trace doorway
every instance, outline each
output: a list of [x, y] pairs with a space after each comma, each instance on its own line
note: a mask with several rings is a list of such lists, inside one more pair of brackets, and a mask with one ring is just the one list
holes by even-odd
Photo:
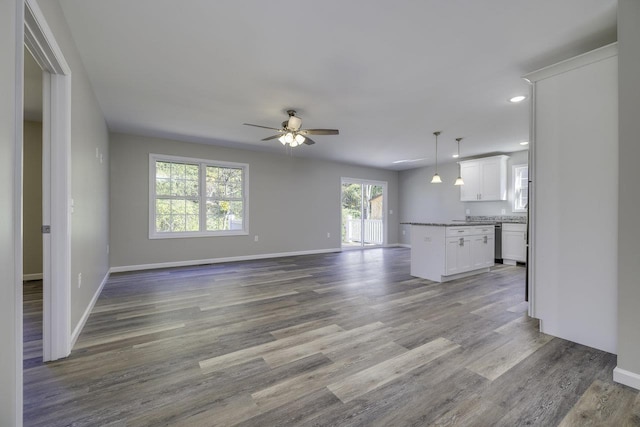
[[42, 144], [43, 140], [42, 123], [43, 101], [43, 83], [42, 70], [26, 47], [24, 51], [23, 120], [23, 204], [22, 215], [23, 231], [22, 235], [23, 255], [23, 358], [25, 367], [42, 361], [43, 355], [42, 325], [43, 317], [42, 303], [43, 297], [43, 240], [41, 229], [43, 222], [43, 183]]
[[358, 249], [383, 246], [386, 242], [386, 220], [387, 182], [363, 180], [348, 178], [341, 178], [341, 244], [343, 249]]
[[[70, 176], [71, 154], [70, 136], [71, 130], [71, 71], [36, 1], [26, 0], [24, 10], [24, 46], [40, 69], [42, 86], [42, 216], [41, 220], [43, 300], [42, 307], [42, 348], [44, 361], [50, 361], [69, 356], [71, 347], [70, 308], [70, 270], [71, 250], [70, 241], [71, 219], [71, 199]], [[16, 252], [23, 253], [21, 240]], [[22, 193], [23, 189], [20, 185], [15, 191]], [[18, 147], [21, 153], [23, 147]]]

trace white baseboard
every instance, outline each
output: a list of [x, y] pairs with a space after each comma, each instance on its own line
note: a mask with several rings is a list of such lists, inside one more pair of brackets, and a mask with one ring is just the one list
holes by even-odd
[[632, 372], [616, 367], [613, 372], [613, 380], [618, 383], [626, 385], [635, 389], [640, 390], [640, 374]]
[[109, 277], [110, 273], [108, 271], [101, 283], [99, 287], [94, 294], [91, 300], [77, 325], [74, 330], [71, 336], [71, 343], [70, 348], [72, 349], [76, 342], [94, 307]]
[[396, 246], [405, 248], [409, 248], [410, 250], [411, 246], [412, 245], [408, 244], [398, 243]]
[[29, 281], [42, 280], [43, 278], [43, 274], [41, 273], [36, 273], [32, 274], [23, 274], [23, 281]]
[[199, 265], [222, 263], [229, 262], [255, 260], [273, 258], [306, 255], [341, 252], [342, 248], [332, 248], [328, 249], [312, 250], [290, 252], [276, 253], [260, 254], [241, 256], [206, 259], [169, 262], [146, 264], [122, 266], [110, 267], [110, 273], [134, 271], [165, 268]]

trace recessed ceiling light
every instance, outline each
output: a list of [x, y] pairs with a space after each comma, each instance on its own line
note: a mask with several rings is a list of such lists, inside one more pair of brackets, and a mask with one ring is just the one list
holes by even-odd
[[452, 155], [453, 158], [457, 158], [460, 156], [457, 154], [458, 153]]
[[513, 103], [517, 103], [521, 102], [526, 99], [526, 96], [522, 95], [517, 95], [519, 96], [515, 96], [509, 99], [509, 101]]
[[520, 145], [527, 145], [530, 143], [527, 141], [522, 141], [524, 142], [520, 142]]

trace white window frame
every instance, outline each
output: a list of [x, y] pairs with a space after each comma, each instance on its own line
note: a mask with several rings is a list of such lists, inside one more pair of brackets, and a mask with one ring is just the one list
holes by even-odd
[[[517, 207], [517, 203], [519, 199], [517, 189], [518, 175], [516, 171], [522, 168], [527, 168], [527, 174], [528, 172], [528, 164], [520, 164], [512, 166], [512, 171], [513, 195], [512, 212], [527, 212], [527, 208], [523, 207], [523, 208]], [[528, 188], [528, 180], [527, 182], [527, 190]]]
[[[185, 238], [200, 237], [232, 236], [249, 235], [249, 164], [177, 156], [149, 153], [149, 239]], [[199, 202], [200, 210], [199, 214], [200, 224], [200, 231], [178, 232], [160, 232], [156, 231], [156, 162], [159, 161], [177, 163], [185, 163], [198, 164], [200, 169], [199, 190]], [[242, 230], [228, 230], [206, 231], [206, 196], [204, 190], [206, 187], [206, 166], [234, 168], [238, 168], [243, 170], [243, 213]]]

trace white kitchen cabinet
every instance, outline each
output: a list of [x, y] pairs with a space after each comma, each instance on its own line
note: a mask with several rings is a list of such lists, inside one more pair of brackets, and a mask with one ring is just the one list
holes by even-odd
[[469, 236], [464, 237], [448, 237], [446, 245], [446, 259], [445, 257], [446, 271], [447, 275], [455, 274], [469, 270], [472, 264], [472, 242]]
[[502, 155], [464, 161], [460, 161], [460, 173], [465, 183], [460, 188], [460, 201], [486, 201], [507, 200], [507, 162], [508, 156]]
[[486, 233], [473, 236], [471, 241], [473, 257], [472, 262], [473, 269], [479, 268], [490, 267], [494, 265], [495, 259], [495, 240], [493, 230], [491, 230], [491, 234]]
[[526, 242], [527, 224], [513, 224], [503, 223], [502, 228], [502, 256], [504, 264], [514, 264], [517, 262], [526, 262]]
[[411, 230], [411, 275], [435, 281], [442, 282], [469, 275], [488, 271], [494, 264], [494, 239], [495, 229], [493, 225], [477, 226], [422, 225], [413, 224]]

